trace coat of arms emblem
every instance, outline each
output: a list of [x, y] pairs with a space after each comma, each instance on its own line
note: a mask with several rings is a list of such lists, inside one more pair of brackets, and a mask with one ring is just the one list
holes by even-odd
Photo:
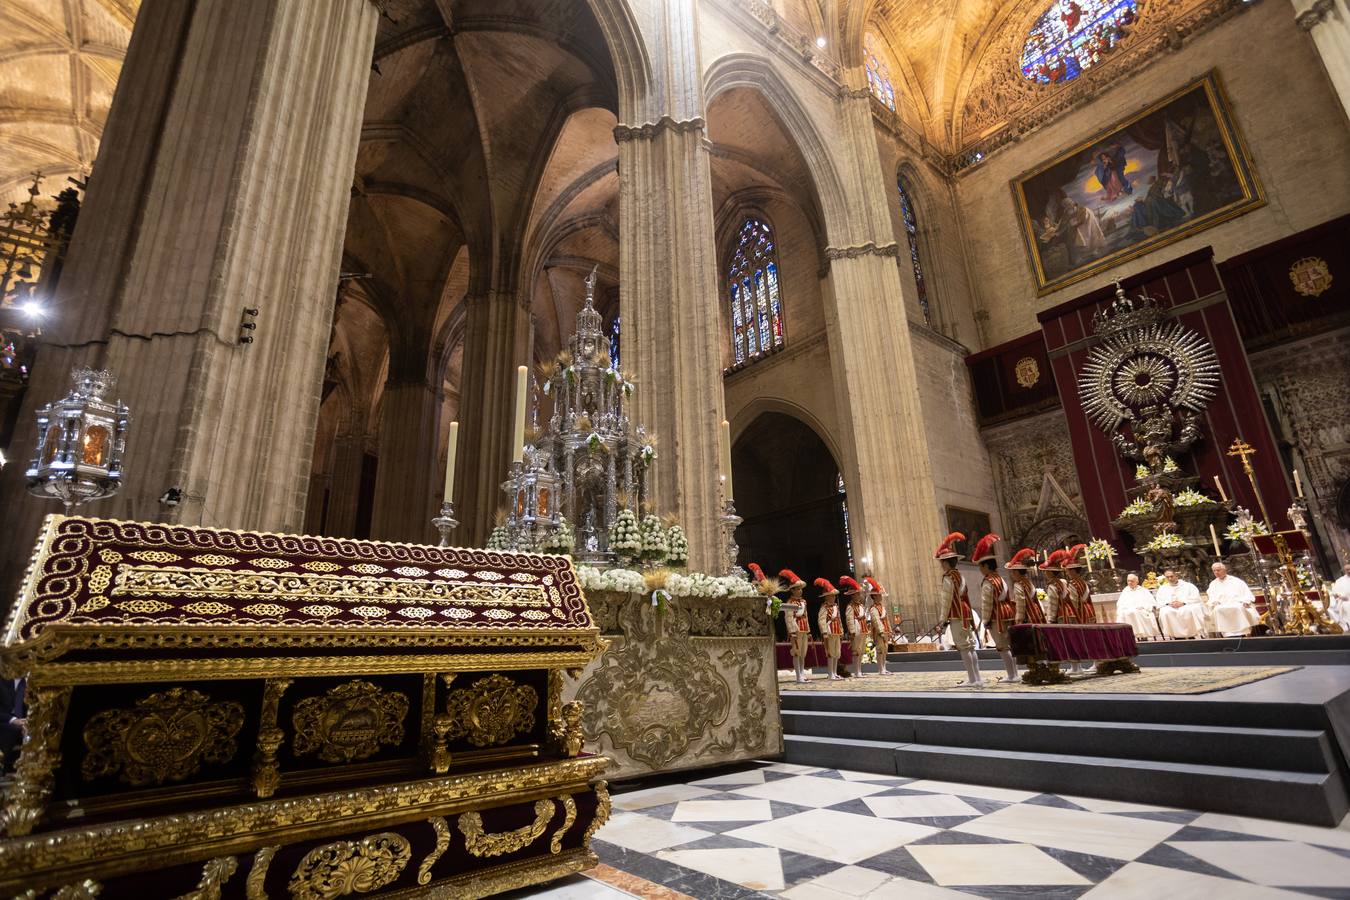
[[1333, 278], [1326, 261], [1320, 257], [1310, 256], [1296, 261], [1290, 266], [1289, 277], [1295, 290], [1301, 295], [1308, 297], [1317, 297], [1330, 288]]
[[1018, 384], [1024, 388], [1031, 388], [1040, 381], [1040, 371], [1038, 363], [1034, 357], [1027, 356], [1019, 359], [1015, 366], [1015, 374]]

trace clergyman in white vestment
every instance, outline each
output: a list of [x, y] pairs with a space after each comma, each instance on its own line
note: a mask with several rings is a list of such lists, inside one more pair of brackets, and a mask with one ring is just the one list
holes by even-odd
[[1167, 638], [1187, 638], [1204, 637], [1206, 633], [1206, 610], [1197, 587], [1193, 584], [1180, 578], [1176, 570], [1168, 569], [1164, 572], [1164, 581], [1156, 590], [1155, 598], [1163, 631]]
[[1207, 596], [1215, 631], [1225, 636], [1240, 636], [1249, 633], [1252, 627], [1259, 623], [1260, 618], [1255, 608], [1255, 597], [1244, 580], [1228, 574], [1225, 563], [1217, 562], [1211, 567], [1215, 577], [1208, 587]]
[[1341, 625], [1343, 629], [1350, 631], [1350, 563], [1343, 565], [1343, 573], [1334, 583], [1332, 589], [1331, 605], [1329, 614], [1333, 621]]
[[1162, 634], [1154, 611], [1157, 602], [1151, 592], [1141, 586], [1137, 575], [1131, 572], [1127, 577], [1127, 585], [1118, 596], [1116, 606], [1116, 622], [1131, 625], [1137, 638], [1146, 639], [1158, 639]]

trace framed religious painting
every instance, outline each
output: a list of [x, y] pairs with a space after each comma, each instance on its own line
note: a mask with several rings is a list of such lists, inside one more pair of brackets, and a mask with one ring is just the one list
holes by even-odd
[[1264, 205], [1263, 193], [1215, 70], [1012, 181], [1012, 188], [1039, 295], [1043, 295]]
[[979, 540], [991, 531], [991, 519], [988, 513], [976, 511], [948, 505], [945, 509], [948, 531], [959, 531], [965, 535], [966, 540], [958, 545], [958, 552], [968, 559]]

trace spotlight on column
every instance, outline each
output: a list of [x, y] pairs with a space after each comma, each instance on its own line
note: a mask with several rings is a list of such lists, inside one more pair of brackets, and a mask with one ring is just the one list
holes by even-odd
[[165, 506], [172, 507], [179, 505], [182, 499], [182, 491], [176, 487], [170, 487], [159, 497], [159, 502]]
[[256, 330], [257, 326], [255, 319], [259, 312], [259, 308], [255, 307], [245, 307], [242, 312], [239, 328], [238, 344], [251, 344], [254, 340], [252, 333]]
[[825, 47], [827, 42], [825, 36], [818, 36], [816, 40], [816, 46], [822, 49]]
[[46, 311], [40, 302], [33, 300], [29, 300], [23, 304], [21, 308], [25, 315], [33, 319], [39, 319], [43, 317]]

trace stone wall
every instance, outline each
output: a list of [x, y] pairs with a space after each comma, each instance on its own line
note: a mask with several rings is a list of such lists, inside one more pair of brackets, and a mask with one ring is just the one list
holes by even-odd
[[[1289, 3], [1267, 2], [1256, 5], [1156, 61], [1138, 75], [1104, 91], [1088, 105], [1039, 130], [958, 177], [956, 189], [978, 304], [989, 315], [988, 346], [1000, 343], [1034, 330], [1036, 313], [1122, 277], [1211, 244], [1219, 261], [1350, 211], [1350, 128], [1309, 35], [1297, 27]], [[1217, 68], [1268, 199], [1268, 205], [1038, 299], [1030, 265], [1009, 183], [1020, 175], [1211, 70]]]
[[610, 646], [577, 677], [564, 680], [564, 700], [582, 700], [588, 751], [605, 755], [613, 761], [605, 776], [615, 780], [658, 772], [704, 767], [781, 754], [782, 738], [773, 641], [762, 599], [673, 598], [660, 610], [643, 594], [589, 592], [588, 599], [592, 614]]

